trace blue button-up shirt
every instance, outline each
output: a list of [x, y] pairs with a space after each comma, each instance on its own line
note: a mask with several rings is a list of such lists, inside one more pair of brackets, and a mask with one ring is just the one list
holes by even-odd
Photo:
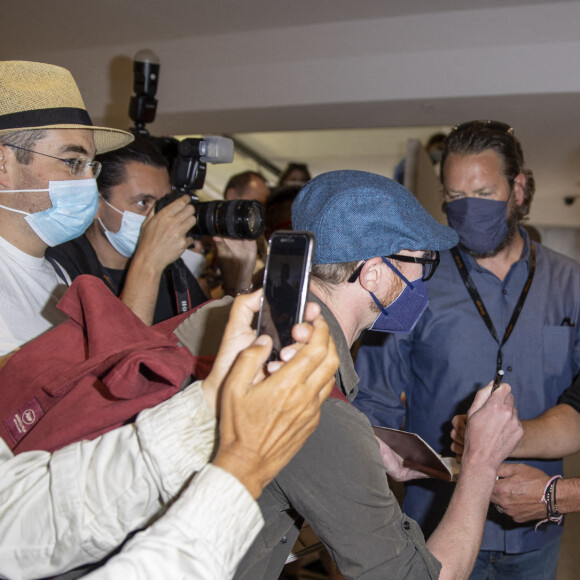
[[[453, 416], [467, 411], [477, 390], [489, 383], [495, 376], [498, 346], [476, 308], [452, 259], [451, 252], [442, 252], [439, 269], [429, 283], [430, 304], [413, 332], [408, 335], [390, 335], [369, 331], [357, 356], [356, 369], [360, 377], [359, 393], [353, 404], [367, 415], [372, 424], [403, 428], [420, 435], [440, 454], [451, 455], [450, 422]], [[520, 419], [534, 418], [556, 404], [559, 396], [580, 370], [580, 264], [536, 243], [536, 272], [528, 295], [513, 332], [502, 349], [504, 380], [511, 385]], [[500, 342], [529, 273], [530, 242], [522, 229], [525, 243], [521, 259], [514, 263], [503, 282], [463, 252], [464, 262], [493, 322]], [[521, 525], [494, 510], [489, 510], [481, 549], [517, 553], [535, 550], [561, 533], [561, 528], [553, 524], [544, 525], [535, 533], [533, 525]], [[403, 510], [419, 522], [427, 535], [431, 533], [444, 513], [454, 485], [432, 480], [418, 480], [407, 485]], [[562, 473], [562, 461], [525, 461], [551, 475]], [[406, 396], [406, 409], [399, 399], [403, 391]]]

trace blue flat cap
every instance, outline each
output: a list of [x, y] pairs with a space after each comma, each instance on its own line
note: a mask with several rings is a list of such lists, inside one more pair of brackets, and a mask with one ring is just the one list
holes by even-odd
[[458, 235], [454, 230], [437, 222], [423, 207], [411, 192], [391, 179], [371, 173], [352, 170], [342, 170], [322, 174], [312, 179], [303, 187], [292, 206], [292, 225], [294, 230], [306, 230], [315, 234], [317, 240], [314, 260], [316, 264], [338, 263], [363, 260], [378, 256], [387, 256], [402, 250], [441, 250], [453, 248], [458, 242]]

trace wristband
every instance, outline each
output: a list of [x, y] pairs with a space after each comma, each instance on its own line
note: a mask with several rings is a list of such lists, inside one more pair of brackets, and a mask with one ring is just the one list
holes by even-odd
[[231, 296], [236, 297], [242, 294], [248, 294], [252, 292], [254, 288], [253, 284], [250, 285], [250, 286], [244, 289], [235, 289], [224, 287], [223, 288], [224, 294], [230, 295]]
[[558, 511], [556, 499], [556, 488], [558, 480], [562, 479], [562, 475], [555, 475], [549, 479], [545, 487], [543, 495], [540, 499], [540, 503], [546, 503], [546, 519], [542, 520], [536, 524], [535, 529], [536, 531], [541, 524], [549, 522], [556, 523], [557, 525], [561, 525], [563, 520], [563, 515]]

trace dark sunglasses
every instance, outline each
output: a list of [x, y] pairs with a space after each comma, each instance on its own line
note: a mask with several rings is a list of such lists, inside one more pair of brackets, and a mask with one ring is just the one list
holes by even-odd
[[479, 126], [483, 128], [495, 131], [508, 133], [513, 136], [514, 134], [514, 129], [509, 125], [505, 123], [496, 121], [488, 120], [474, 120], [472, 121], [466, 122], [456, 126], [452, 127], [451, 132], [467, 130], [472, 128], [475, 126]]

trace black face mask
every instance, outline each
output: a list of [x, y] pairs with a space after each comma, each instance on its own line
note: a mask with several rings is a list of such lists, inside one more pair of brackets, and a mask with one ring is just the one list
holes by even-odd
[[465, 197], [446, 203], [446, 212], [449, 225], [458, 233], [461, 245], [477, 254], [486, 254], [496, 249], [505, 239], [509, 230], [506, 218], [508, 202], [486, 199]]

